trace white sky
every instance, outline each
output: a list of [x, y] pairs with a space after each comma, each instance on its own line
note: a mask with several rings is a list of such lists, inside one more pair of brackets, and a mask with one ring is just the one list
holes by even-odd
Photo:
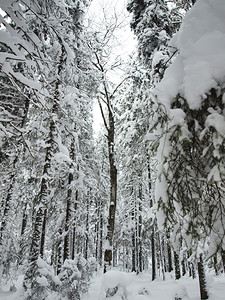
[[[127, 0], [119, 0], [115, 1], [111, 0], [93, 0], [90, 7], [88, 11], [87, 17], [89, 20], [89, 26], [94, 27], [99, 30], [99, 28], [104, 31], [106, 22], [105, 23], [105, 18], [110, 22], [111, 19], [114, 23], [116, 13], [119, 20], [119, 24], [121, 21], [123, 24], [119, 30], [118, 28], [115, 32], [116, 39], [114, 41], [114, 45], [112, 48], [112, 52], [110, 56], [110, 61], [113, 62], [118, 55], [122, 60], [126, 61], [135, 48], [136, 42], [135, 42], [133, 33], [131, 31], [129, 23], [130, 23], [130, 18], [129, 14], [126, 9]], [[93, 127], [96, 134], [100, 129], [102, 123], [102, 119], [97, 102], [97, 100], [94, 104], [94, 122]], [[123, 73], [123, 70], [118, 69], [115, 71], [110, 73], [110, 80], [118, 84]]]

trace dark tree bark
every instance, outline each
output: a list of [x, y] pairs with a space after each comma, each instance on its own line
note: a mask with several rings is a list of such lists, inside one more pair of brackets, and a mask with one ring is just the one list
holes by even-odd
[[103, 249], [103, 216], [101, 212], [100, 219], [100, 236], [99, 251], [99, 263], [101, 267], [102, 265]]
[[170, 244], [169, 243], [169, 238], [167, 234], [167, 248], [168, 262], [168, 272], [174, 271], [173, 270], [172, 257], [172, 253]]
[[182, 267], [182, 275], [183, 277], [186, 273], [186, 259], [184, 256], [181, 263]]
[[57, 276], [61, 271], [62, 264], [63, 258], [62, 260], [63, 248], [62, 250], [63, 244], [62, 233], [62, 229], [60, 226], [58, 234], [59, 236], [57, 243], [56, 252], [56, 266]]
[[[139, 185], [139, 197], [138, 195], [139, 201], [138, 205], [139, 203], [138, 209], [139, 207], [138, 216], [138, 271], [141, 272], [143, 271], [143, 258], [142, 241], [142, 222], [143, 224], [142, 215], [142, 203], [143, 199], [142, 192], [142, 186], [140, 181]], [[140, 180], [141, 180], [141, 174], [139, 179]]]
[[217, 256], [217, 252], [213, 257], [213, 264], [216, 276], [217, 274], [218, 276], [218, 268], [217, 263], [218, 265]]
[[180, 270], [180, 265], [179, 256], [174, 250], [174, 257], [175, 273], [175, 278], [176, 280], [180, 279], [181, 275]]
[[199, 258], [198, 267], [199, 282], [200, 286], [200, 290], [201, 300], [205, 300], [208, 299], [208, 293], [207, 289], [205, 273], [204, 268], [202, 254], [201, 254]]
[[70, 253], [70, 224], [72, 215], [71, 212], [71, 201], [72, 193], [71, 184], [73, 180], [73, 174], [71, 173], [69, 173], [68, 180], [68, 185], [69, 187], [67, 193], [66, 211], [65, 226], [64, 246], [63, 257], [63, 261], [65, 261], [67, 259], [71, 258]]
[[75, 257], [75, 247], [76, 233], [75, 227], [73, 228], [72, 237], [72, 244], [71, 257], [72, 261]]
[[[114, 117], [112, 104], [113, 97], [115, 90], [110, 97], [105, 81], [104, 84], [104, 95], [106, 102], [108, 113], [108, 125], [101, 104], [99, 100], [99, 104], [105, 127], [107, 131], [108, 151], [109, 164], [110, 176], [110, 201], [108, 217], [107, 223], [106, 246], [104, 254], [104, 272], [106, 272], [108, 266], [111, 266], [112, 262], [113, 239], [114, 233], [115, 218], [117, 198], [117, 170], [115, 158], [115, 150], [114, 146], [115, 130]], [[99, 67], [104, 73], [104, 69], [100, 63], [98, 58], [96, 54], [97, 61], [98, 60]]]
[[[152, 261], [152, 280], [153, 282], [156, 278], [156, 253], [155, 236], [155, 227], [156, 225], [154, 221], [153, 222], [151, 230], [151, 235], [150, 239], [151, 241]], [[152, 182], [151, 175], [150, 158], [148, 153], [148, 149], [147, 151], [146, 158], [147, 158], [147, 162], [148, 178], [148, 189], [150, 201], [150, 208], [154, 207], [153, 206], [153, 197], [151, 196], [152, 190]]]
[[131, 217], [133, 224], [134, 227], [132, 231], [132, 235], [131, 239], [132, 243], [132, 272], [136, 272], [137, 271], [136, 266], [136, 260], [137, 262], [136, 255], [136, 242], [135, 225], [135, 206], [134, 199], [133, 199], [131, 215]]
[[[41, 251], [43, 257], [43, 253], [45, 238], [45, 225], [42, 224], [46, 222], [45, 215], [46, 217], [47, 209], [49, 190], [49, 185], [47, 179], [51, 161], [52, 155], [52, 150], [54, 142], [54, 138], [55, 126], [54, 121], [51, 121], [49, 133], [49, 137], [47, 143], [49, 145], [46, 149], [45, 164], [44, 163], [43, 174], [40, 186], [40, 191], [37, 197], [37, 205], [38, 207], [34, 223], [32, 239], [29, 258], [30, 262], [32, 263], [37, 260], [39, 255]], [[41, 250], [40, 247], [43, 249]]]
[[222, 259], [223, 269], [224, 275], [225, 273], [225, 251], [222, 247], [221, 249], [221, 255]]
[[87, 209], [86, 222], [86, 228], [85, 241], [85, 245], [84, 258], [87, 259], [88, 259], [88, 254], [89, 238], [89, 196], [87, 200], [87, 206], [86, 204]]
[[95, 255], [96, 261], [99, 261], [98, 257], [99, 255], [99, 241], [100, 243], [99, 238], [99, 233], [100, 229], [99, 226], [100, 228], [99, 223], [99, 219], [95, 225]]
[[139, 271], [139, 238], [138, 229], [139, 231], [138, 224], [138, 216], [137, 199], [135, 199], [135, 249], [136, 263], [135, 261], [136, 267], [136, 272], [138, 275]]
[[[139, 258], [138, 256], [139, 260], [139, 272], [143, 272], [143, 252], [141, 236], [141, 228], [140, 224], [142, 224], [142, 217], [139, 216]], [[141, 222], [140, 220], [141, 217]]]
[[43, 257], [44, 251], [46, 222], [46, 218], [49, 196], [50, 192], [49, 185], [49, 170], [51, 166], [51, 162], [53, 154], [56, 149], [56, 141], [57, 131], [55, 123], [54, 118], [57, 115], [59, 102], [60, 93], [59, 90], [61, 82], [60, 77], [62, 69], [63, 69], [65, 52], [66, 52], [62, 40], [58, 37], [61, 47], [61, 53], [58, 64], [57, 69], [57, 77], [54, 88], [54, 101], [51, 110], [49, 124], [49, 129], [48, 138], [46, 142], [47, 146], [46, 148], [46, 152], [39, 192], [37, 196], [36, 208], [37, 207], [36, 215], [34, 221], [31, 244], [28, 261], [29, 265], [24, 277], [24, 286], [25, 290], [30, 289], [30, 299], [32, 299], [33, 295], [36, 291], [35, 279], [37, 275], [37, 261], [40, 254], [41, 253]]
[[99, 199], [96, 204], [97, 206], [97, 218], [98, 218], [96, 226], [96, 259], [100, 266], [102, 266], [102, 260], [103, 248], [102, 250], [103, 244], [103, 224], [102, 207], [102, 201], [103, 200]]
[[155, 239], [154, 224], [152, 227], [151, 239], [151, 243], [152, 257], [152, 280], [153, 282], [156, 278], [156, 258], [155, 243]]
[[115, 217], [116, 208], [117, 196], [117, 171], [115, 159], [114, 138], [115, 133], [114, 132], [114, 117], [112, 112], [112, 108], [110, 103], [108, 103], [108, 111], [109, 125], [107, 139], [108, 137], [108, 151], [109, 155], [110, 177], [110, 201], [108, 218], [107, 231], [106, 239], [107, 243], [107, 246], [105, 250], [104, 257], [104, 271], [105, 273], [107, 269], [107, 265], [110, 266], [112, 262], [112, 258], [113, 238], [114, 233]]
[[47, 209], [45, 209], [43, 218], [42, 229], [41, 237], [40, 248], [40, 255], [43, 259], [44, 251], [45, 235], [46, 230], [47, 216]]
[[[73, 223], [72, 238], [72, 242], [71, 249], [72, 247], [71, 254], [71, 258], [73, 259], [75, 258], [75, 254], [76, 240], [76, 214], [74, 217]], [[79, 196], [78, 190], [76, 190], [75, 195], [74, 211], [76, 212], [77, 211], [78, 201], [78, 194]]]

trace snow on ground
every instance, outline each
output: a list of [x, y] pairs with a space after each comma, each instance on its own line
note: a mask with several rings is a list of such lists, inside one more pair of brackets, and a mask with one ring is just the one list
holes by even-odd
[[[82, 296], [81, 300], [101, 300], [108, 299], [117, 300], [126, 299], [126, 298], [122, 298], [122, 291], [124, 287], [127, 295], [127, 300], [174, 300], [176, 295], [182, 297], [182, 300], [200, 300], [198, 278], [194, 279], [187, 277], [183, 277], [176, 282], [169, 273], [165, 281], [158, 279], [152, 282], [151, 279], [151, 274], [148, 273], [137, 275], [133, 273], [127, 273], [116, 271], [109, 271], [108, 275], [98, 275], [92, 282], [88, 293]], [[225, 290], [225, 275], [215, 276], [208, 274], [207, 278], [209, 289], [209, 300], [224, 300]], [[112, 297], [105, 297], [104, 289], [110, 288], [119, 283], [121, 286], [117, 293]]]
[[[136, 300], [174, 300], [176, 295], [182, 297], [182, 300], [200, 300], [198, 278], [194, 279], [187, 277], [183, 277], [177, 281], [174, 280], [171, 274], [167, 274], [165, 281], [158, 279], [152, 282], [150, 273], [146, 273], [137, 275], [134, 273], [127, 273], [113, 270], [106, 273], [105, 275], [101, 274], [96, 275], [92, 280], [88, 293], [82, 295], [81, 300]], [[225, 276], [223, 275], [215, 276], [207, 273], [207, 279], [209, 291], [209, 300], [225, 300]], [[16, 284], [17, 290], [15, 293], [9, 291], [9, 286], [4, 286], [0, 292], [0, 300], [23, 300], [22, 278], [21, 276]], [[111, 297], [105, 297], [105, 290], [113, 287], [119, 283], [120, 286], [117, 293]], [[128, 298], [121, 298], [125, 293]]]
[[1, 286], [3, 287], [1, 288], [0, 286], [0, 300], [23, 300], [23, 297], [24, 291], [22, 286], [23, 282], [23, 276], [20, 276], [17, 281], [16, 283], [15, 281], [16, 292], [9, 292], [10, 288], [9, 284]]

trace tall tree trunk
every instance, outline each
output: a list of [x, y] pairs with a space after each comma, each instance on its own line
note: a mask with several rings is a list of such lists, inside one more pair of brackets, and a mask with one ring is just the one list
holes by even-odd
[[135, 205], [135, 249], [136, 263], [135, 261], [136, 267], [136, 272], [138, 275], [139, 271], [139, 244], [138, 229], [139, 231], [138, 224], [138, 217], [137, 198], [135, 198], [135, 203], [134, 201]]
[[[69, 171], [68, 180], [68, 186], [66, 202], [66, 209], [65, 228], [64, 245], [63, 258], [63, 262], [67, 259], [71, 259], [71, 247], [72, 249], [71, 240], [71, 234], [72, 214], [72, 189], [71, 185], [74, 179], [73, 173]], [[74, 137], [71, 133], [72, 139], [70, 146], [70, 157], [72, 161], [73, 162], [74, 162], [75, 158], [75, 141]], [[70, 165], [70, 169], [73, 169], [73, 163]], [[75, 130], [75, 126], [73, 126], [73, 130]]]
[[114, 234], [115, 217], [117, 197], [117, 171], [115, 159], [114, 138], [115, 133], [114, 132], [114, 118], [111, 105], [110, 99], [107, 96], [108, 115], [109, 123], [107, 139], [108, 137], [108, 153], [109, 157], [110, 179], [110, 201], [108, 217], [107, 232], [106, 239], [106, 243], [104, 255], [104, 272], [108, 271], [107, 270], [107, 267], [111, 265], [112, 263], [113, 238]]
[[51, 154], [50, 148], [48, 148], [47, 151], [43, 175], [41, 182], [41, 188], [38, 197], [38, 209], [36, 214], [34, 223], [33, 228], [32, 238], [28, 261], [29, 261], [29, 265], [24, 278], [24, 286], [26, 290], [29, 289], [32, 291], [28, 299], [32, 299], [33, 295], [34, 287], [35, 289], [34, 281], [36, 277], [37, 269], [38, 269], [37, 262], [40, 253], [40, 249], [41, 239], [44, 246], [44, 240], [45, 238], [42, 231], [44, 218], [48, 201], [48, 184], [46, 178], [48, 173], [49, 165]]
[[103, 250], [103, 216], [101, 212], [100, 219], [100, 236], [99, 251], [99, 262], [100, 266], [102, 266]]
[[87, 259], [88, 259], [88, 254], [89, 238], [89, 196], [88, 194], [87, 201], [87, 209], [86, 222], [86, 226], [85, 241], [85, 245], [84, 258]]
[[183, 277], [186, 273], [186, 258], [184, 254], [183, 257], [181, 264], [182, 266], [182, 275]]
[[224, 275], [225, 273], [225, 251], [222, 247], [221, 249], [221, 255], [222, 259], [223, 269]]
[[158, 232], [159, 247], [160, 252], [159, 255], [161, 267], [162, 272], [163, 280], [165, 280], [165, 271], [164, 260], [163, 253], [164, 255], [163, 248], [163, 239], [161, 242], [160, 235]]
[[[75, 258], [75, 254], [76, 240], [76, 221], [77, 217], [76, 214], [74, 216], [73, 225], [72, 241], [71, 250], [71, 258], [73, 259]], [[77, 189], [75, 193], [75, 198], [74, 209], [75, 213], [76, 213], [78, 204], [78, 197], [79, 193]]]
[[118, 247], [117, 243], [116, 243], [113, 248], [113, 267], [117, 267], [118, 257]]
[[47, 215], [47, 209], [45, 209], [43, 218], [42, 229], [41, 235], [40, 250], [40, 255], [43, 259], [44, 251], [45, 235], [46, 231]]
[[205, 300], [208, 299], [208, 295], [206, 281], [205, 273], [204, 268], [202, 254], [201, 254], [199, 258], [198, 267], [199, 282], [200, 286], [200, 290], [201, 300]]
[[71, 257], [72, 261], [75, 257], [75, 243], [76, 235], [76, 231], [75, 227], [73, 227], [72, 238]]
[[138, 246], [139, 250], [138, 257], [139, 262], [138, 265], [139, 266], [138, 268], [139, 272], [142, 272], [143, 270], [143, 261], [142, 244], [142, 221], [143, 223], [142, 216], [142, 200], [143, 202], [142, 195], [142, 187], [140, 182], [139, 185], [139, 209], [138, 214], [139, 212], [138, 221]]
[[68, 180], [68, 185], [69, 187], [67, 193], [66, 211], [65, 226], [64, 246], [63, 257], [63, 261], [65, 261], [67, 259], [71, 258], [70, 253], [70, 224], [72, 216], [71, 211], [71, 201], [72, 193], [71, 184], [73, 180], [73, 174], [71, 173], [69, 173]]
[[155, 239], [154, 224], [152, 226], [151, 241], [152, 258], [152, 280], [153, 282], [156, 278], [156, 258], [155, 243]]
[[132, 272], [136, 272], [136, 253], [135, 248], [136, 250], [136, 245], [135, 232], [133, 232], [132, 235]]
[[175, 278], [176, 280], [180, 279], [181, 275], [180, 271], [180, 267], [179, 254], [178, 256], [177, 252], [174, 251], [174, 257], [175, 273]]
[[[153, 222], [151, 230], [151, 235], [150, 239], [151, 241], [152, 259], [152, 280], [153, 282], [156, 278], [156, 253], [155, 236], [155, 222]], [[154, 207], [153, 206], [153, 199], [151, 195], [152, 191], [152, 185], [151, 172], [150, 159], [148, 151], [148, 149], [147, 147], [146, 154], [147, 161], [148, 179], [148, 189], [150, 201], [150, 208]]]
[[50, 125], [49, 136], [47, 143], [49, 145], [46, 149], [45, 164], [44, 163], [43, 173], [40, 186], [40, 191], [37, 197], [37, 202], [36, 204], [38, 208], [36, 214], [34, 223], [32, 239], [29, 258], [30, 262], [32, 263], [37, 260], [40, 253], [40, 247], [42, 247], [42, 254], [43, 256], [43, 251], [45, 239], [45, 230], [43, 233], [43, 228], [45, 229], [44, 223], [46, 222], [45, 217], [47, 210], [49, 190], [49, 185], [47, 180], [50, 166], [51, 162], [53, 146], [54, 143], [55, 127], [54, 121], [52, 120]]
[[137, 271], [136, 268], [136, 241], [135, 226], [136, 228], [135, 223], [135, 200], [133, 199], [131, 215], [132, 223], [133, 223], [132, 238], [131, 236], [132, 240], [131, 243], [132, 241], [132, 272], [136, 272]]
[[167, 271], [167, 262], [166, 247], [166, 238], [164, 234], [162, 234], [162, 243], [161, 241], [162, 248], [161, 246], [162, 252], [163, 263], [164, 269], [165, 274]]
[[170, 242], [169, 243], [170, 235], [168, 231], [166, 236], [167, 238], [167, 248], [168, 264], [168, 272], [174, 271], [173, 270], [172, 257], [172, 253], [171, 249]]
[[60, 227], [58, 232], [59, 236], [57, 241], [56, 254], [56, 266], [57, 276], [61, 271], [62, 263], [63, 245], [63, 240], [62, 236], [63, 230], [62, 232], [62, 227]]
[[[99, 233], [100, 229], [99, 226], [100, 228], [99, 223], [99, 219], [95, 225], [95, 257], [97, 262], [98, 262], [99, 252]], [[99, 216], [98, 213], [97, 216]]]
[[59, 41], [61, 46], [61, 53], [58, 64], [57, 69], [57, 77], [55, 85], [54, 96], [54, 102], [52, 106], [50, 119], [48, 139], [47, 140], [46, 154], [45, 159], [39, 193], [37, 197], [37, 210], [36, 214], [33, 228], [31, 245], [28, 259], [29, 265], [24, 277], [24, 286], [26, 290], [29, 288], [30, 292], [28, 299], [32, 299], [33, 295], [37, 292], [35, 283], [38, 269], [37, 262], [40, 252], [40, 245], [42, 248], [42, 256], [43, 252], [45, 240], [45, 226], [42, 224], [46, 222], [45, 216], [48, 205], [49, 196], [50, 192], [49, 185], [49, 170], [51, 166], [51, 162], [53, 153], [56, 149], [56, 142], [57, 131], [54, 118], [58, 111], [59, 100], [60, 94], [59, 90], [61, 82], [60, 78], [61, 72], [63, 68], [64, 62], [64, 57], [66, 52], [62, 41], [59, 37]]
[[160, 276], [160, 260], [161, 262], [160, 255], [160, 246], [161, 248], [160, 241], [160, 236], [158, 232], [155, 236], [156, 246], [156, 255], [157, 269], [159, 273]]

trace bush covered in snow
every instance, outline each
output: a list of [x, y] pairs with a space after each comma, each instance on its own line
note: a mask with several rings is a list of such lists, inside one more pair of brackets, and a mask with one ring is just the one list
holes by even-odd
[[61, 273], [59, 275], [60, 280], [62, 284], [60, 290], [61, 294], [68, 299], [72, 300], [76, 300], [80, 299], [79, 292], [79, 283], [81, 278], [81, 274], [79, 270], [78, 271], [77, 263], [73, 260], [66, 259], [63, 265]]
[[54, 271], [52, 267], [46, 262], [41, 258], [39, 257], [36, 263], [32, 269], [32, 273], [30, 270], [30, 274], [26, 273], [27, 279], [29, 276], [33, 278], [31, 285], [27, 283], [30, 282], [25, 280], [24, 284], [25, 290], [25, 295], [26, 299], [34, 300], [36, 299], [40, 300], [44, 300], [53, 292], [57, 292], [61, 283], [58, 277], [59, 276], [54, 275]]
[[60, 299], [69, 300], [80, 300], [80, 293], [84, 293], [87, 292], [90, 283], [90, 279], [96, 269], [96, 262], [94, 258], [87, 260], [81, 255], [83, 254], [78, 254], [74, 260], [66, 259], [62, 266], [61, 271], [57, 277], [54, 273], [53, 267], [51, 266], [41, 258], [38, 258], [37, 263], [33, 265], [26, 274], [26, 278], [32, 278], [32, 283], [30, 284], [30, 280], [25, 279], [24, 283], [25, 293], [25, 298], [32, 300]]
[[83, 254], [78, 254], [74, 260], [65, 260], [65, 261], [62, 267], [62, 270], [59, 276], [61, 283], [60, 291], [63, 296], [70, 300], [80, 299], [80, 293], [84, 293], [87, 292], [90, 283], [90, 279], [94, 272], [96, 268], [96, 263], [95, 259], [91, 258], [87, 260], [81, 255]]

